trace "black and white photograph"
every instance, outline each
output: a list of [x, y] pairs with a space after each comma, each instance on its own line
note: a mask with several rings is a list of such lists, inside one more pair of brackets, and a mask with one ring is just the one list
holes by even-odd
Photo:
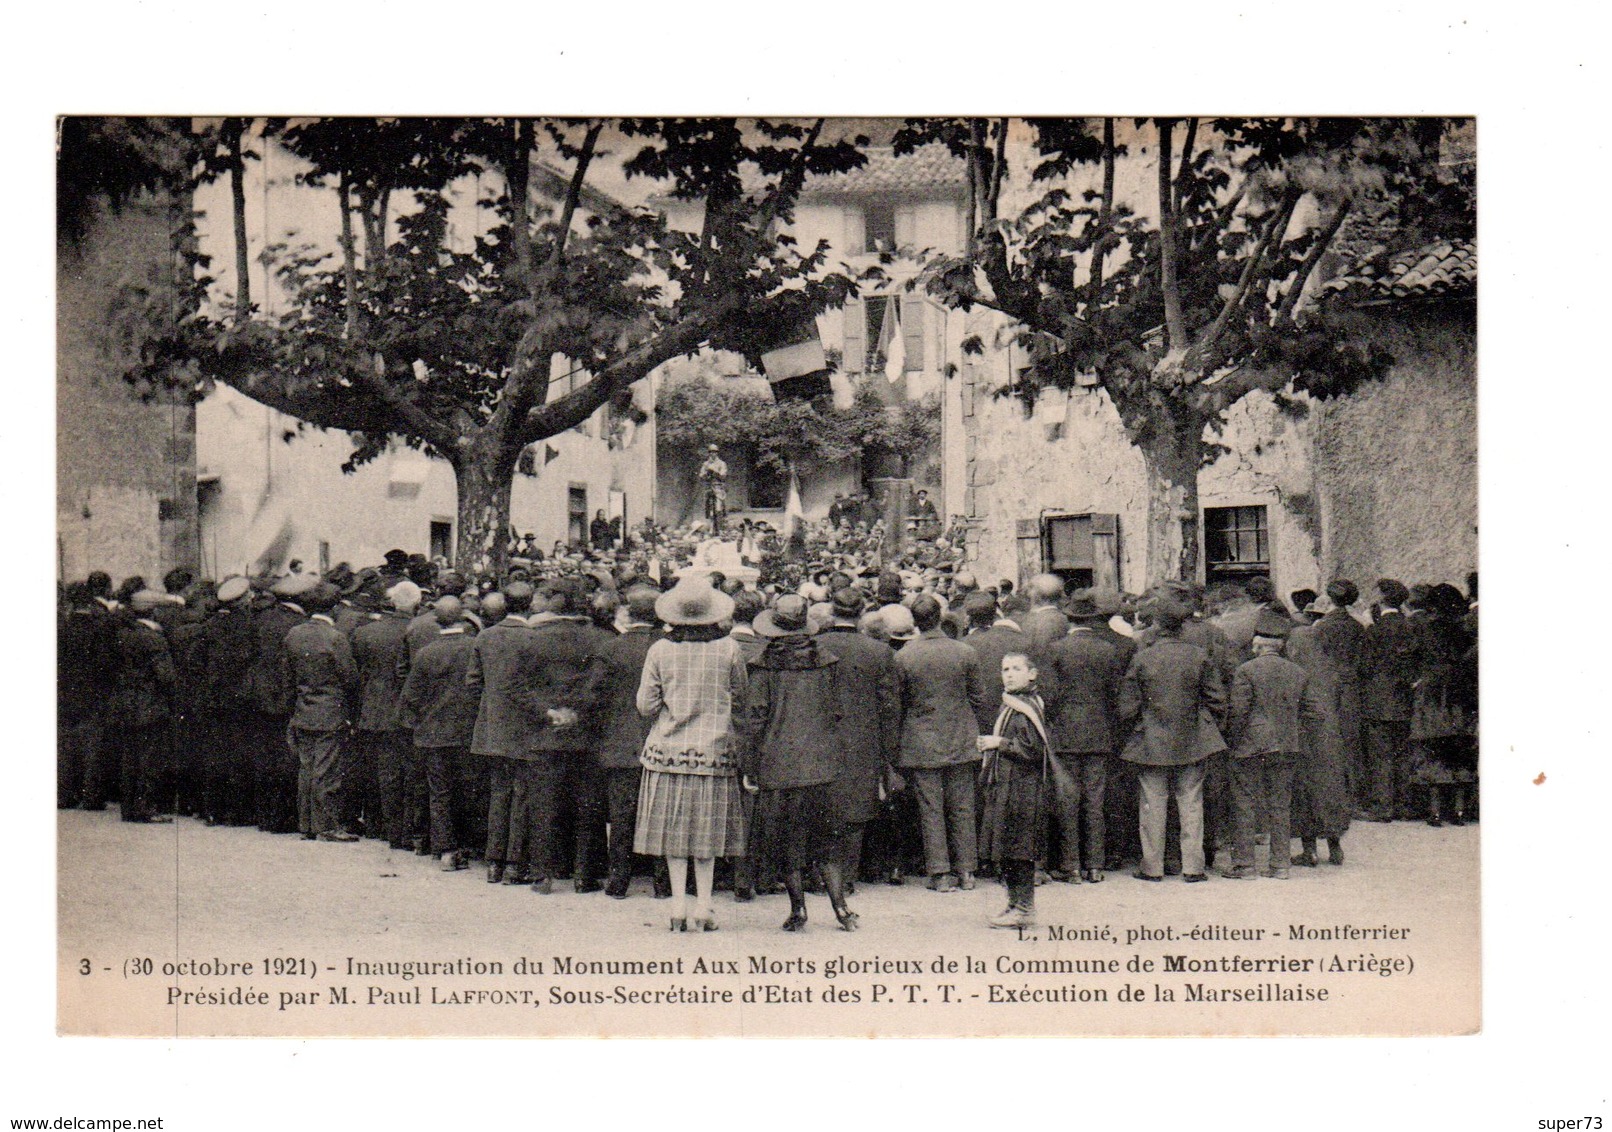
[[9, 723], [0, 1124], [80, 1132], [491, 1127], [1198, 1127], [1600, 1129], [1604, 1120], [1606, 726], [1596, 587], [1612, 554], [1598, 505], [1607, 422], [1597, 380], [1608, 295], [1595, 20], [1546, 6], [916, 7], [189, 5], [157, 2], [23, 11], [9, 109], [6, 472]]
[[58, 139], [58, 979], [63, 1033], [209, 1035], [746, 1035], [1465, 1034], [1480, 1029], [1476, 123], [1448, 117], [393, 118], [63, 116]]

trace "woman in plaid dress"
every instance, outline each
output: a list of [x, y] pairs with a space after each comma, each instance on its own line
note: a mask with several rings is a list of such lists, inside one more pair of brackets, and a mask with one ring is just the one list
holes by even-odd
[[743, 703], [746, 686], [746, 665], [738, 642], [728, 637], [722, 623], [732, 617], [733, 599], [712, 588], [705, 573], [689, 573], [656, 601], [656, 615], [672, 629], [668, 637], [654, 642], [646, 656], [635, 704], [641, 714], [654, 720], [640, 759], [643, 767], [633, 851], [666, 858], [674, 903], [670, 930], [690, 931], [685, 895], [689, 860], [693, 858], [697, 897], [693, 930], [716, 931], [712, 899], [714, 861], [717, 856], [741, 856], [746, 851], [733, 723], [734, 706]]

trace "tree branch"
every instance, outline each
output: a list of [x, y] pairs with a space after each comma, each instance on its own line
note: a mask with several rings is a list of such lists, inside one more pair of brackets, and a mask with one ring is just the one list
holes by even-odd
[[999, 118], [992, 172], [990, 195], [990, 207], [993, 220], [999, 215], [999, 201], [1006, 168], [1005, 153], [1009, 119]]
[[1190, 174], [1196, 135], [1199, 125], [1199, 118], [1193, 118], [1188, 121], [1187, 130], [1180, 156], [1178, 170], [1175, 181], [1173, 211], [1179, 215], [1182, 202], [1184, 198], [1187, 180]]
[[605, 123], [601, 121], [591, 123], [585, 136], [573, 175], [568, 187], [554, 244], [543, 271], [543, 287], [547, 286], [563, 262], [571, 228], [598, 139]]
[[1261, 390], [1273, 393], [1282, 389], [1292, 378], [1292, 373], [1269, 368], [1246, 366], [1210, 385], [1201, 387], [1204, 411], [1211, 415], [1220, 413], [1251, 392]]
[[404, 427], [395, 431], [405, 432], [425, 441], [446, 455], [456, 451], [460, 437], [445, 424], [408, 399], [386, 376], [386, 358], [380, 351], [374, 351], [372, 365], [365, 364], [365, 359], [359, 358], [351, 368], [358, 380], [388, 407]]
[[1171, 149], [1174, 120], [1169, 118], [1157, 119], [1158, 141], [1158, 200], [1160, 215], [1161, 287], [1164, 304], [1168, 354], [1186, 350], [1189, 346], [1182, 309], [1182, 304], [1177, 274], [1174, 213], [1172, 207]]
[[609, 364], [585, 385], [529, 412], [513, 435], [513, 444], [518, 448], [555, 435], [585, 421], [615, 394], [629, 387], [664, 362], [698, 348], [709, 337], [709, 326], [716, 318], [737, 308], [738, 303], [729, 303], [728, 309], [711, 318], [696, 316], [662, 334], [654, 336]]
[[989, 196], [983, 162], [986, 143], [985, 125], [983, 119], [969, 119], [970, 137], [971, 141], [967, 151], [970, 177], [974, 185], [980, 208], [979, 220], [981, 229], [996, 218], [996, 214]]
[[1263, 259], [1273, 240], [1278, 237], [1290, 221], [1301, 191], [1290, 189], [1283, 204], [1267, 222], [1245, 264], [1234, 292], [1226, 301], [1213, 322], [1191, 347], [1186, 368], [1189, 372], [1207, 365], [1207, 361], [1235, 311], [1241, 306]]
[[369, 433], [394, 430], [371, 400], [351, 398], [333, 375], [325, 382], [315, 380], [297, 388], [288, 387], [282, 368], [274, 358], [251, 346], [231, 345], [220, 351], [206, 350], [198, 358], [205, 376], [231, 387], [250, 399], [320, 428]]
[[[543, 405], [527, 407], [509, 419], [520, 422], [510, 428], [511, 443], [517, 448], [554, 435], [583, 422], [614, 394], [627, 387], [667, 360], [690, 352], [708, 340], [711, 326], [737, 312], [743, 304], [740, 298], [730, 298], [703, 315], [692, 315], [672, 329], [652, 337], [610, 363], [585, 385]], [[817, 118], [782, 178], [753, 216], [754, 240], [763, 239], [787, 200], [797, 197], [804, 182], [807, 160], [821, 133], [827, 119]], [[505, 413], [506, 403], [501, 403], [494, 415], [495, 422]]]
[[1093, 248], [1088, 306], [1094, 313], [1100, 303], [1106, 250], [1101, 242], [1106, 238], [1108, 226], [1111, 222], [1115, 188], [1116, 156], [1113, 117], [1105, 117], [1103, 132], [1103, 173], [1102, 192], [1097, 220], [1098, 238]]
[[538, 296], [538, 282], [531, 236], [530, 202], [529, 193], [530, 166], [533, 150], [533, 135], [531, 123], [523, 119], [516, 119], [512, 124], [511, 144], [504, 173], [509, 204], [512, 248], [519, 277], [534, 305]]
[[244, 322], [249, 318], [252, 306], [248, 241], [245, 212], [244, 163], [242, 140], [248, 120], [231, 118], [224, 121], [223, 128], [228, 142], [230, 182], [235, 248], [235, 263], [237, 279], [235, 312], [237, 321]]
[[1338, 232], [1352, 205], [1352, 198], [1346, 196], [1339, 204], [1333, 216], [1323, 229], [1307, 253], [1289, 290], [1284, 296], [1276, 316], [1277, 324], [1293, 324], [1294, 315], [1309, 279]]
[[971, 265], [975, 262], [977, 251], [977, 237], [979, 224], [980, 206], [978, 187], [970, 164], [970, 169], [967, 187], [967, 199], [965, 257]]
[[357, 338], [359, 310], [355, 243], [352, 222], [349, 174], [344, 169], [340, 175], [338, 191], [341, 225], [340, 241], [342, 249], [345, 304], [345, 331], [348, 338]]

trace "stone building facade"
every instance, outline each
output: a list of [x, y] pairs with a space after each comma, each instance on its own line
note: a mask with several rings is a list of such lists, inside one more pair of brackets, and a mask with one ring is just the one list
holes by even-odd
[[[1309, 401], [1300, 420], [1279, 409], [1269, 394], [1255, 393], [1232, 408], [1221, 442], [1228, 450], [1199, 474], [1203, 537], [1199, 577], [1207, 581], [1263, 573], [1283, 594], [1345, 575], [1365, 584], [1381, 576], [1458, 583], [1477, 563], [1477, 413], [1475, 299], [1470, 295], [1391, 302], [1360, 308], [1353, 317], [1396, 361], [1386, 380], [1331, 402]], [[1095, 387], [1045, 392], [1028, 414], [1019, 398], [997, 395], [1023, 362], [1005, 347], [965, 361], [958, 380], [948, 385], [947, 411], [962, 442], [946, 448], [947, 477], [959, 486], [973, 524], [971, 551], [981, 577], [1021, 580], [1047, 567], [1135, 592], [1146, 584], [1146, 479], [1141, 454], [1131, 445], [1105, 392]]]
[[[342, 471], [353, 445], [343, 432], [316, 430], [221, 386], [200, 403], [196, 418], [200, 556], [207, 572], [219, 576], [256, 566], [273, 571], [298, 558], [310, 569], [346, 561], [356, 567], [375, 563], [392, 547], [453, 559], [457, 535], [457, 493], [452, 467], [396, 441], [376, 460], [349, 473]], [[582, 425], [531, 446], [522, 456], [512, 487], [511, 525], [520, 534], [531, 533], [545, 552], [556, 543], [585, 541], [587, 524], [600, 511], [634, 525], [651, 513], [654, 480], [653, 397], [645, 383], [633, 393], [641, 424], [603, 407]], [[246, 223], [253, 298], [271, 318], [289, 301], [262, 256], [266, 249], [310, 247], [333, 253], [339, 246], [339, 215], [333, 188], [299, 182], [302, 165], [294, 156], [271, 142], [247, 168]], [[198, 241], [210, 258], [221, 298], [234, 291], [232, 217], [228, 185], [222, 179], [197, 191]], [[454, 250], [466, 252], [494, 221], [483, 206], [502, 190], [486, 176], [467, 176], [453, 186], [447, 238]], [[560, 397], [588, 378], [556, 356], [549, 398]], [[533, 198], [563, 190], [564, 180], [541, 165], [534, 166]], [[608, 199], [589, 193], [584, 207], [603, 207]]]
[[59, 244], [56, 272], [57, 302], [56, 466], [58, 578], [79, 580], [92, 570], [106, 570], [116, 581], [137, 573], [153, 583], [175, 566], [194, 569], [199, 565], [195, 485], [195, 412], [184, 395], [159, 394], [147, 400], [123, 376], [138, 359], [133, 308], [172, 295], [176, 259], [172, 237], [183, 207], [165, 196], [141, 195], [115, 213], [100, 210], [76, 245]]
[[[837, 403], [847, 406], [859, 387], [870, 387], [890, 406], [940, 396], [945, 374], [960, 358], [964, 316], [905, 286], [919, 271], [923, 252], [957, 253], [965, 242], [966, 175], [962, 164], [937, 145], [898, 157], [887, 144], [869, 147], [865, 166], [845, 173], [810, 178], [805, 182], [788, 231], [803, 250], [827, 242], [830, 262], [858, 269], [878, 264], [888, 276], [884, 282], [862, 286], [860, 294], [839, 308], [823, 312], [816, 320], [818, 337], [833, 370], [831, 378]], [[893, 472], [853, 460], [830, 466], [804, 462], [797, 470], [803, 514], [809, 519], [822, 519], [836, 495], [863, 492], [866, 480]], [[671, 525], [699, 518], [703, 499], [694, 477], [703, 455], [662, 452], [657, 519]], [[783, 514], [779, 483], [763, 483], [741, 454], [724, 454], [730, 458], [730, 499], [737, 513], [774, 522]], [[661, 381], [697, 380], [745, 382], [764, 390], [761, 375], [747, 369], [738, 356], [709, 353], [696, 360], [668, 363], [660, 372]], [[938, 456], [906, 470], [911, 489], [926, 488], [945, 514], [948, 505]], [[654, 200], [673, 227], [698, 232], [702, 215], [699, 204], [663, 197]]]

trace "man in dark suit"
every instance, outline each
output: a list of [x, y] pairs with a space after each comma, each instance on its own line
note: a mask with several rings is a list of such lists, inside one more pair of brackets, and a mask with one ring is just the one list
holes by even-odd
[[343, 801], [347, 828], [354, 828], [361, 821], [367, 835], [386, 839], [391, 848], [423, 851], [426, 843], [427, 795], [425, 766], [415, 757], [415, 743], [399, 718], [399, 701], [408, 664], [405, 635], [422, 597], [419, 587], [407, 579], [394, 583], [387, 592], [388, 608], [377, 618], [361, 624], [352, 634], [351, 646], [360, 681], [360, 701]]
[[[1256, 833], [1265, 831], [1269, 835], [1270, 861], [1264, 875], [1273, 879], [1288, 879], [1291, 844], [1291, 801], [1296, 767], [1307, 752], [1306, 736], [1316, 734], [1326, 712], [1320, 696], [1304, 669], [1279, 655], [1292, 625], [1285, 616], [1262, 609], [1250, 641], [1254, 657], [1237, 668], [1231, 686], [1227, 733], [1230, 744], [1231, 780], [1236, 829], [1231, 863], [1221, 874], [1231, 880], [1253, 876]], [[1261, 815], [1265, 817], [1265, 830], [1257, 829]]]
[[438, 599], [432, 612], [441, 632], [415, 655], [399, 697], [398, 724], [411, 735], [416, 761], [424, 766], [428, 792], [430, 852], [438, 856], [443, 871], [453, 871], [465, 867], [466, 849], [479, 844], [475, 829], [486, 820], [485, 798], [477, 798], [474, 788], [479, 779], [468, 752], [479, 700], [465, 680], [475, 641], [468, 632], [460, 599], [447, 595]]
[[990, 731], [1000, 710], [1002, 690], [1001, 671], [1001, 658], [1009, 653], [1028, 654], [1028, 639], [1016, 619], [999, 613], [997, 601], [993, 595], [978, 590], [967, 595], [962, 603], [970, 631], [962, 640], [979, 656], [982, 687], [981, 705], [977, 717], [982, 735]]
[[359, 677], [348, 640], [335, 628], [332, 612], [340, 597], [335, 587], [321, 582], [302, 596], [309, 617], [286, 634], [282, 661], [287, 682], [294, 688], [295, 699], [288, 729], [288, 743], [298, 760], [298, 827], [304, 838], [335, 842], [357, 841], [357, 835], [342, 827], [341, 798], [347, 733], [356, 700]]
[[1186, 641], [1182, 631], [1191, 611], [1168, 590], [1150, 601], [1154, 630], [1147, 645], [1138, 652], [1121, 683], [1119, 717], [1136, 728], [1125, 748], [1124, 759], [1139, 766], [1139, 822], [1142, 846], [1142, 867], [1134, 874], [1139, 880], [1162, 881], [1164, 873], [1166, 800], [1173, 791], [1179, 813], [1183, 879], [1189, 883], [1207, 880], [1203, 825], [1203, 783], [1206, 758], [1226, 748], [1219, 729], [1225, 713], [1225, 687], [1219, 670], [1205, 650]]
[[1053, 753], [1053, 817], [1061, 839], [1061, 856], [1054, 880], [1102, 882], [1106, 859], [1105, 808], [1108, 762], [1115, 749], [1118, 733], [1117, 704], [1119, 685], [1124, 673], [1118, 649], [1098, 633], [1098, 625], [1106, 626], [1107, 618], [1089, 592], [1076, 593], [1067, 610], [1073, 625], [1069, 634], [1047, 646], [1038, 669], [1038, 686], [1047, 708], [1047, 720]]
[[975, 784], [978, 760], [977, 742], [984, 685], [976, 652], [964, 643], [951, 640], [940, 630], [941, 606], [932, 595], [921, 594], [913, 601], [910, 613], [919, 635], [897, 652], [898, 687], [902, 711], [900, 768], [909, 771], [918, 806], [930, 887], [941, 892], [973, 889], [977, 870]]
[[625, 597], [623, 622], [619, 634], [602, 649], [606, 675], [601, 688], [596, 727], [596, 757], [603, 777], [607, 826], [608, 877], [604, 891], [615, 900], [627, 897], [634, 866], [633, 840], [641, 775], [640, 753], [653, 721], [638, 714], [635, 703], [647, 651], [657, 638], [654, 605], [661, 592], [648, 585], [628, 588]]
[[1031, 579], [1024, 591], [1030, 602], [1030, 610], [1020, 625], [1027, 636], [1031, 659], [1039, 669], [1040, 658], [1047, 646], [1067, 634], [1070, 624], [1060, 606], [1065, 597], [1064, 583], [1056, 574], [1040, 574]]
[[1365, 666], [1361, 693], [1366, 772], [1366, 820], [1389, 821], [1407, 816], [1411, 810], [1406, 795], [1409, 766], [1409, 726], [1413, 698], [1412, 689], [1420, 668], [1419, 635], [1402, 611], [1409, 594], [1406, 585], [1392, 578], [1377, 581], [1379, 599], [1372, 624], [1366, 630]]
[[1368, 649], [1365, 629], [1348, 610], [1359, 598], [1358, 588], [1350, 580], [1340, 579], [1327, 584], [1326, 593], [1332, 608], [1314, 624], [1313, 640], [1324, 661], [1332, 671], [1334, 700], [1330, 706], [1341, 746], [1339, 755], [1344, 768], [1352, 802], [1357, 813], [1368, 809], [1367, 780], [1361, 737], [1361, 679], [1365, 668]]
[[104, 809], [106, 783], [101, 778], [104, 726], [110, 703], [117, 692], [117, 627], [111, 615], [96, 602], [86, 582], [73, 582], [66, 587], [66, 608], [58, 627], [58, 809], [81, 805], [86, 809]]
[[164, 811], [156, 789], [172, 756], [173, 697], [178, 677], [163, 629], [151, 615], [165, 602], [164, 594], [144, 589], [130, 596], [129, 605], [132, 616], [119, 631], [121, 724], [119, 738], [122, 750], [120, 794], [122, 821], [153, 823], [172, 822], [172, 816]]
[[306, 621], [307, 615], [300, 601], [318, 582], [310, 575], [291, 575], [273, 584], [263, 606], [253, 616], [255, 643], [251, 677], [252, 695], [256, 710], [252, 715], [255, 793], [259, 828], [269, 832], [286, 833], [298, 830], [297, 789], [300, 768], [287, 739], [294, 689], [287, 683], [283, 656], [285, 639], [290, 629]]
[[162, 621], [179, 679], [176, 689], [173, 744], [174, 754], [171, 782], [177, 813], [186, 816], [196, 816], [216, 825], [216, 818], [209, 810], [206, 786], [209, 754], [215, 746], [206, 705], [205, 688], [208, 675], [200, 645], [203, 630], [218, 606], [212, 584], [191, 582], [188, 571], [171, 571], [165, 579], [165, 587], [183, 583], [184, 592], [168, 591], [168, 619]]
[[847, 889], [851, 891], [860, 872], [864, 835], [867, 825], [877, 816], [899, 753], [900, 724], [895, 655], [889, 645], [857, 631], [865, 603], [861, 591], [850, 585], [834, 590], [832, 621], [816, 638], [820, 648], [837, 659], [842, 715], [838, 732], [845, 747], [844, 759], [832, 792], [833, 808], [840, 821], [841, 843], [837, 854]]
[[195, 646], [196, 662], [201, 673], [203, 730], [211, 738], [204, 762], [204, 793], [208, 822], [232, 825], [252, 824], [256, 819], [253, 777], [255, 731], [249, 725], [254, 713], [250, 680], [256, 650], [251, 610], [252, 589], [247, 579], [236, 575], [221, 582], [216, 593], [220, 606], [201, 628]]
[[[1113, 747], [1107, 762], [1104, 809], [1105, 855], [1102, 867], [1111, 871], [1122, 868], [1126, 857], [1140, 855], [1136, 774], [1135, 767], [1120, 757], [1126, 734], [1116, 724]], [[1107, 643], [1116, 650], [1116, 669], [1123, 676], [1138, 649], [1136, 640], [1115, 630], [1112, 624], [1120, 618], [1125, 606], [1125, 598], [1116, 590], [1092, 589], [1088, 593], [1100, 617], [1088, 625], [1094, 637]]]
[[[529, 692], [537, 726], [529, 738], [533, 778], [533, 819], [548, 854], [534, 860], [533, 889], [547, 895], [555, 877], [569, 872], [578, 893], [600, 891], [605, 863], [605, 816], [602, 774], [591, 746], [606, 668], [603, 657], [604, 633], [591, 623], [585, 589], [575, 577], [548, 580], [541, 591], [547, 609], [532, 619], [528, 659]], [[571, 838], [557, 836], [564, 820], [569, 819]]]
[[502, 592], [507, 613], [476, 636], [466, 675], [467, 686], [479, 693], [478, 711], [472, 734], [472, 753], [491, 758], [486, 858], [488, 883], [527, 884], [529, 861], [546, 859], [533, 830], [530, 738], [538, 727], [530, 711], [529, 679], [524, 666], [531, 629], [527, 619], [535, 594], [529, 583], [518, 581], [507, 583]]

